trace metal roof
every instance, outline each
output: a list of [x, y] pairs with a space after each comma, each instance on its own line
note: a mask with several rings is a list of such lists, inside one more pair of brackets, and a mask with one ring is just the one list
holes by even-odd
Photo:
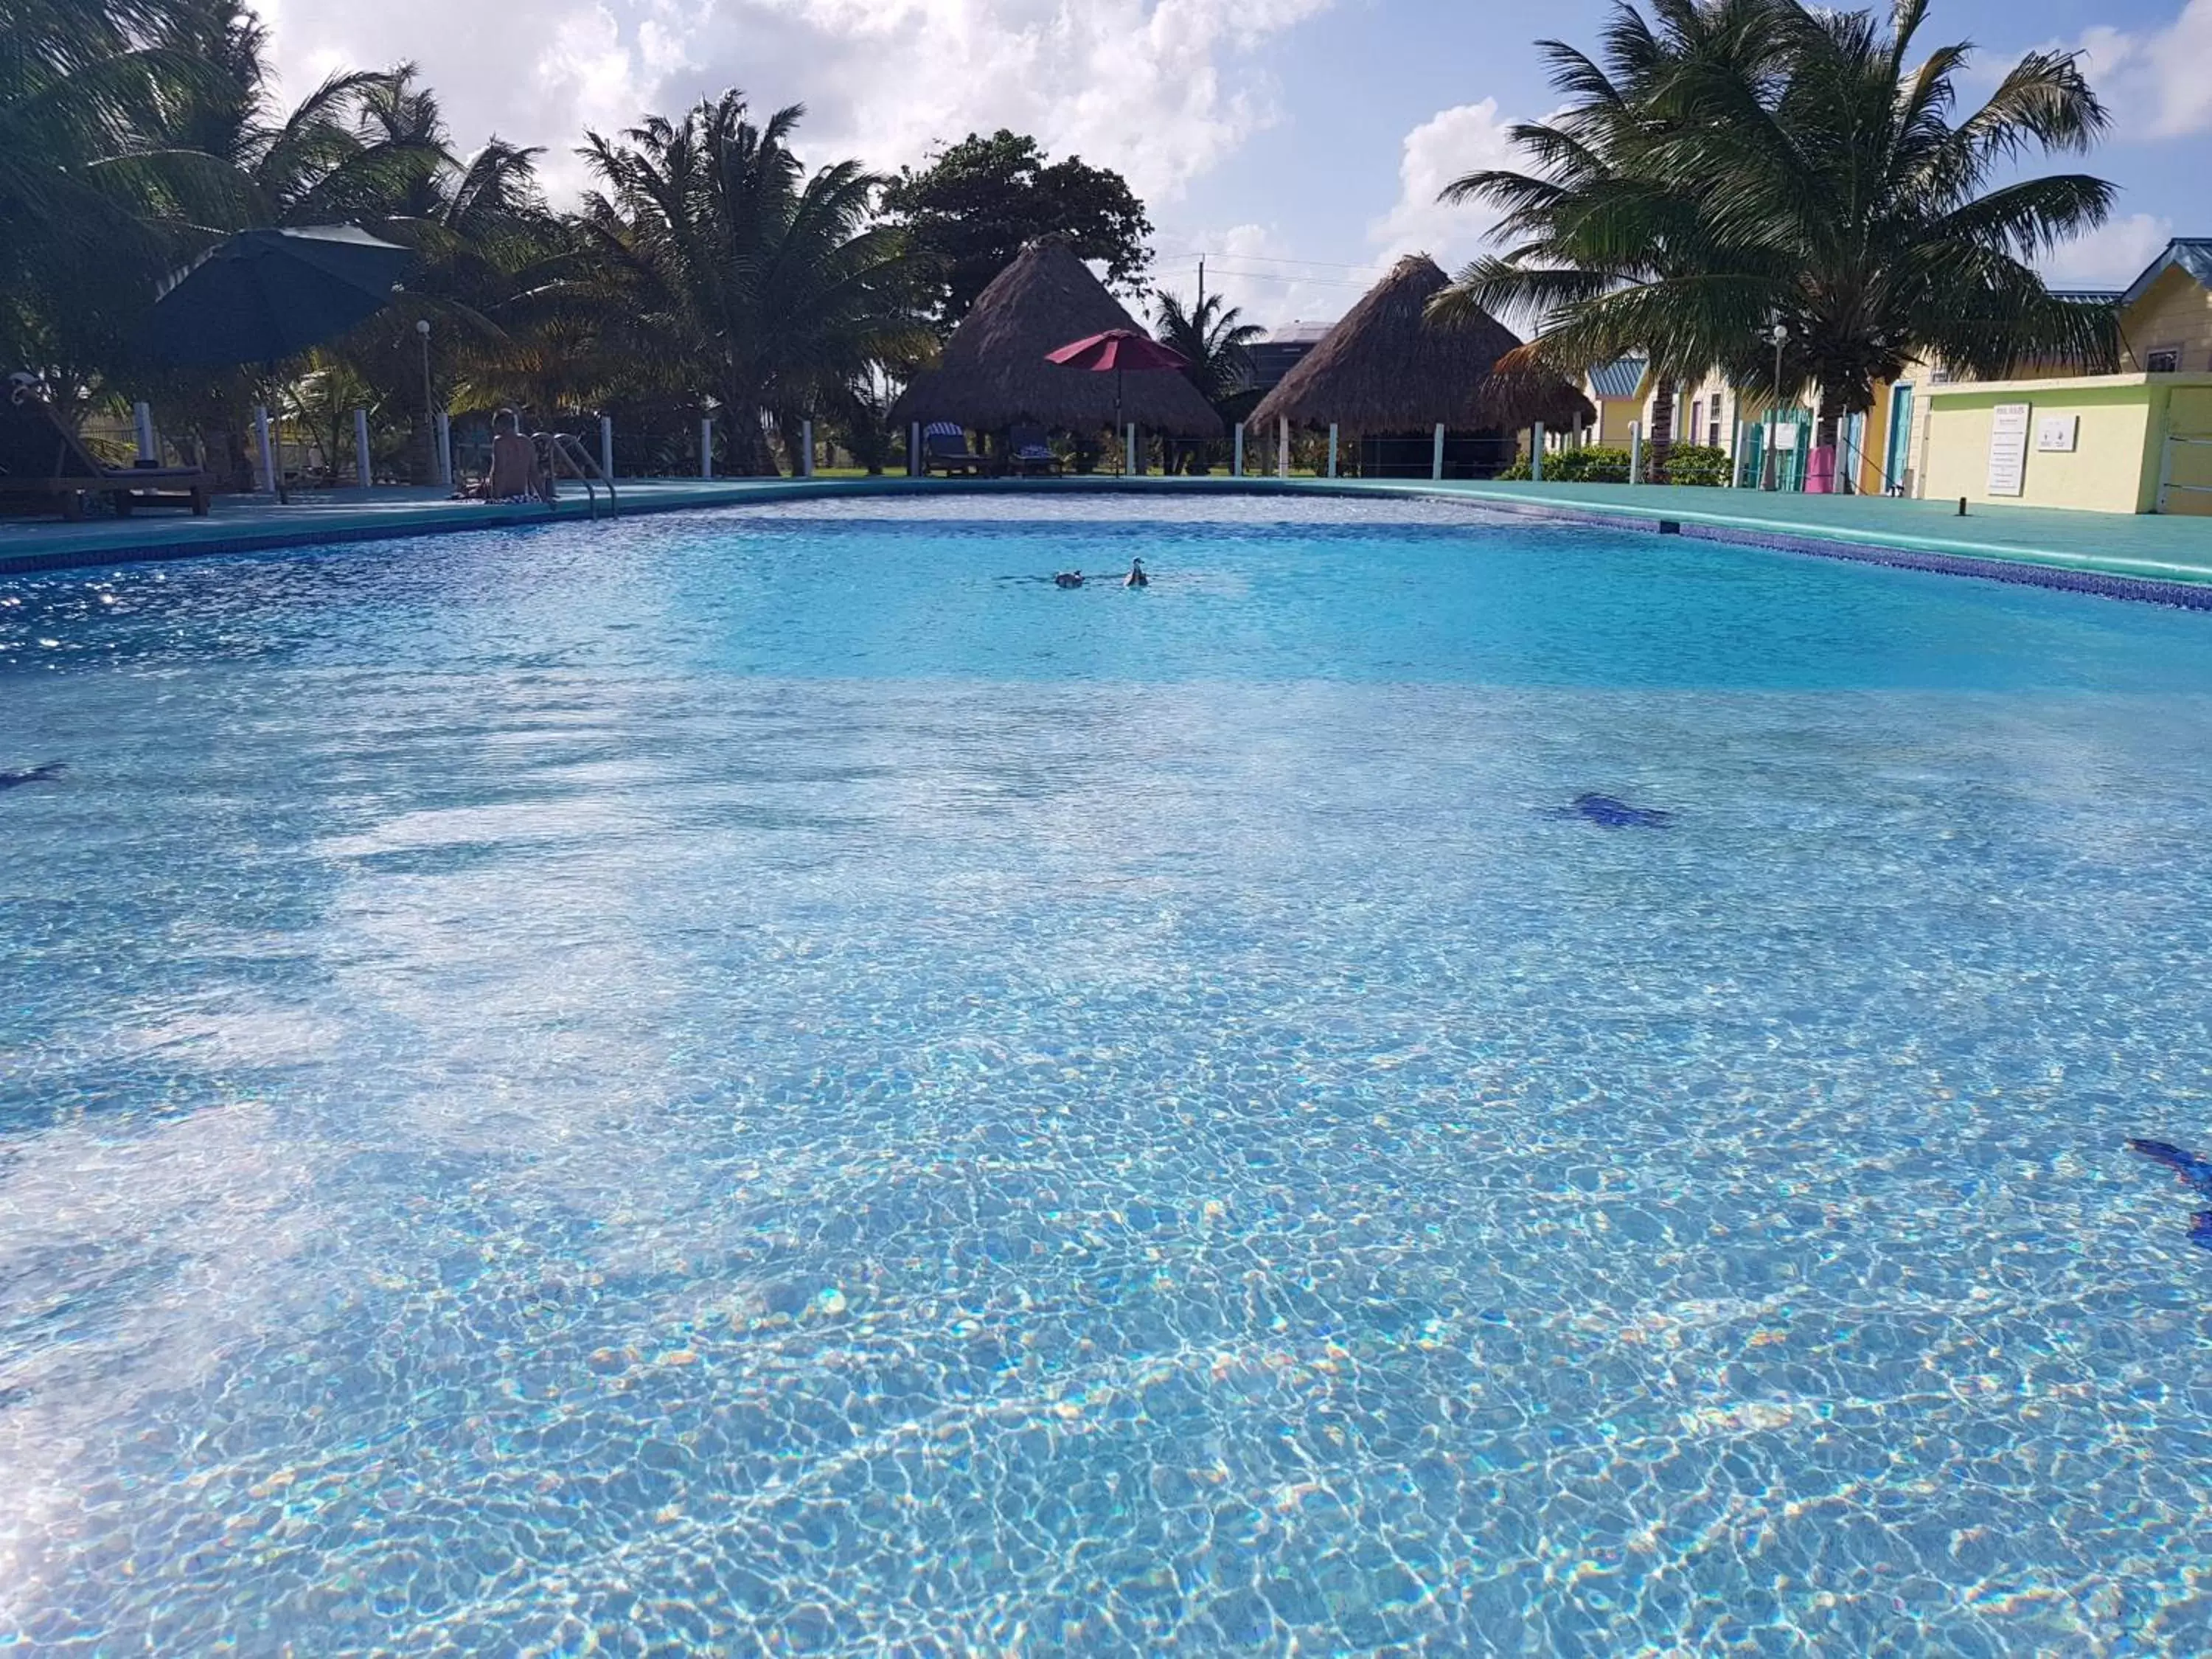
[[1645, 360], [1630, 357], [1620, 359], [1591, 370], [1589, 380], [1592, 395], [1605, 398], [1628, 398], [1636, 397], [1641, 389], [1647, 367]]
[[2212, 289], [2212, 238], [2172, 240], [2163, 252], [2130, 285], [2119, 300], [2123, 305], [2133, 304], [2166, 269], [2179, 265], [2198, 284]]

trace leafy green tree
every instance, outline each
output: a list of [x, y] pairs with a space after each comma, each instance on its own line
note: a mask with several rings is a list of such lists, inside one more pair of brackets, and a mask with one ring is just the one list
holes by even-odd
[[599, 295], [609, 318], [610, 342], [638, 389], [676, 395], [711, 392], [720, 401], [731, 470], [747, 476], [776, 470], [762, 419], [827, 413], [873, 365], [901, 358], [916, 349], [908, 257], [899, 232], [869, 220], [880, 179], [849, 160], [807, 174], [788, 145], [804, 109], [789, 106], [756, 126], [739, 93], [703, 101], [678, 121], [653, 116], [614, 141], [590, 132], [582, 155], [604, 187], [586, 199], [580, 226], [600, 266]]
[[1104, 264], [1109, 284], [1132, 296], [1141, 294], [1151, 257], [1147, 244], [1152, 231], [1143, 204], [1120, 174], [1072, 157], [1052, 163], [1034, 138], [1002, 129], [988, 138], [975, 133], [931, 158], [923, 168], [905, 168], [883, 191], [883, 212], [908, 234], [915, 256], [931, 270], [935, 288], [933, 313], [940, 331], [948, 332], [964, 318], [981, 292], [1029, 242], [1046, 234], [1062, 235], [1079, 258]]
[[1662, 384], [1720, 368], [1741, 384], [1765, 386], [1772, 375], [1769, 329], [1785, 327], [1784, 390], [1820, 389], [1820, 442], [1832, 446], [1839, 417], [1870, 408], [1875, 387], [1922, 358], [1984, 376], [2037, 358], [2108, 365], [2117, 345], [2110, 311], [2054, 298], [2029, 263], [2038, 254], [2106, 219], [2113, 187], [2082, 174], [2014, 175], [2033, 156], [2087, 149], [2109, 118], [2069, 54], [2038, 51], [2019, 59], [1979, 108], [1953, 119], [1967, 46], [1917, 48], [1927, 0], [1901, 0], [1887, 15], [1814, 9], [1795, 0], [1652, 0], [1650, 15], [1620, 4], [1596, 59], [1557, 40], [1543, 44], [1567, 110], [1513, 131], [1533, 170], [1474, 172], [1448, 186], [1444, 198], [1494, 206], [1505, 252], [1474, 261], [1433, 304], [1445, 318], [1472, 306], [1534, 318], [1538, 335], [1506, 362], [1574, 373], [1625, 355], [1647, 354]]

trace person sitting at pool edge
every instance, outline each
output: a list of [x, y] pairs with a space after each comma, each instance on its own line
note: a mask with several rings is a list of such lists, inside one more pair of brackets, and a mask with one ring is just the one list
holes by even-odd
[[1149, 586], [1149, 578], [1142, 568], [1141, 558], [1133, 558], [1132, 564], [1124, 581], [1124, 587], [1140, 588]]
[[534, 444], [521, 431], [519, 415], [512, 408], [501, 410], [494, 417], [490, 470], [485, 489], [486, 499], [495, 501], [520, 501], [550, 499]]

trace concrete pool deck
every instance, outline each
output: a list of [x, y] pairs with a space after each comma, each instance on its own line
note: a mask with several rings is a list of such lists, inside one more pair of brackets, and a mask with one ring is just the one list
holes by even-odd
[[[2118, 515], [1977, 505], [1962, 519], [1953, 502], [1668, 487], [1455, 481], [1100, 477], [1029, 480], [910, 479], [896, 476], [874, 479], [621, 480], [622, 516], [787, 501], [981, 494], [1109, 493], [1304, 495], [1448, 499], [1520, 514], [2108, 593], [2212, 609], [2212, 518]], [[222, 497], [205, 520], [163, 511], [76, 524], [22, 520], [0, 520], [0, 574], [375, 540], [588, 518], [591, 506], [580, 495], [565, 497], [555, 508], [450, 501], [430, 490], [331, 491], [280, 506], [264, 498]]]

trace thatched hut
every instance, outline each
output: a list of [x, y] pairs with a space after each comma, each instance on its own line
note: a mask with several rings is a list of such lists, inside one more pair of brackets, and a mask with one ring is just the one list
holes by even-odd
[[1522, 343], [1510, 330], [1480, 311], [1466, 321], [1446, 325], [1430, 319], [1428, 302], [1449, 282], [1443, 270], [1425, 254], [1403, 258], [1255, 408], [1249, 422], [1261, 434], [1285, 420], [1296, 426], [1338, 426], [1341, 435], [1360, 439], [1361, 471], [1367, 473], [1430, 475], [1433, 431], [1439, 423], [1447, 430], [1446, 476], [1485, 475], [1510, 461], [1514, 434], [1540, 421], [1553, 431], [1577, 431], [1595, 418], [1595, 410], [1576, 388], [1554, 374], [1496, 373], [1498, 360]]
[[[945, 345], [938, 368], [918, 376], [893, 404], [889, 419], [902, 430], [911, 422], [951, 422], [976, 431], [998, 432], [1015, 425], [1036, 425], [1085, 434], [1110, 429], [1115, 422], [1116, 375], [1059, 367], [1045, 362], [1047, 353], [1083, 337], [1114, 328], [1142, 329], [1062, 240], [1048, 237], [1031, 243], [987, 287]], [[1189, 380], [1179, 373], [1152, 372], [1121, 375], [1121, 417], [1149, 432], [1200, 440], [1220, 436], [1220, 417]]]

